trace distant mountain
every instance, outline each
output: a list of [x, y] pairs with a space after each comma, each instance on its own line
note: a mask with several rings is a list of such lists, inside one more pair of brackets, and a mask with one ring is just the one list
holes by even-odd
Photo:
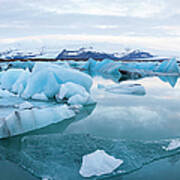
[[56, 58], [56, 59], [71, 60], [69, 59], [80, 60], [86, 60], [90, 58], [97, 59], [107, 59], [105, 58], [117, 60], [119, 59], [112, 54], [110, 54], [99, 52], [94, 51], [85, 49], [86, 48], [80, 48], [82, 49], [72, 51], [64, 49]]
[[102, 52], [92, 51], [94, 50], [88, 50], [84, 48], [82, 48], [78, 50], [68, 50], [64, 49], [56, 58], [56, 59], [67, 60], [86, 60], [90, 58], [92, 58], [96, 60], [108, 59], [117, 60], [131, 60], [138, 59], [151, 58], [156, 57], [147, 52], [145, 52], [138, 50], [131, 51], [127, 51], [123, 53], [118, 53], [110, 54]]
[[108, 53], [104, 52], [96, 51], [91, 47], [87, 49], [88, 48], [82, 48], [78, 50], [70, 50], [64, 49], [59, 54], [57, 48], [50, 49], [46, 47], [43, 47], [43, 48], [31, 50], [27, 49], [20, 49], [14, 48], [2, 51], [0, 51], [0, 59], [12, 60], [25, 59], [37, 59], [35, 58], [47, 59], [68, 60], [87, 60], [90, 58], [97, 60], [109, 59], [116, 60], [159, 60], [163, 58], [161, 57], [155, 56], [147, 52], [140, 50], [131, 50], [127, 49], [123, 52], [113, 53]]
[[25, 59], [34, 58], [38, 56], [42, 56], [44, 54], [41, 52], [32, 52], [23, 50], [13, 49], [9, 49], [11, 50], [7, 50], [0, 52], [0, 58], [3, 59], [11, 60], [14, 59], [12, 60]]
[[127, 53], [126, 53], [120, 57], [120, 60], [128, 60], [139, 59], [148, 58], [152, 58], [156, 56], [150, 54], [150, 53], [138, 50], [134, 50], [132, 51], [127, 51]]

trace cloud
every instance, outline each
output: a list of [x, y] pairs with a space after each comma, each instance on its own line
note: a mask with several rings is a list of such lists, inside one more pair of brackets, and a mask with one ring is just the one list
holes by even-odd
[[144, 18], [153, 16], [153, 17], [161, 13], [166, 8], [166, 4], [164, 0], [155, 1], [151, 0], [145, 0], [143, 1], [139, 0], [129, 1], [131, 0], [126, 1], [122, 0], [109, 1], [105, 0], [94, 1], [86, 0], [73, 0], [59, 1], [53, 0], [51, 1], [43, 0], [36, 1], [32, 0], [27, 3], [30, 7], [34, 8], [38, 8], [38, 9], [49, 13], [64, 14], [72, 13], [79, 14], [99, 15], [116, 16], [125, 16], [136, 17], [140, 17]]
[[100, 0], [96, 1], [88, 0], [60, 0], [62, 1], [54, 0], [27, 0], [29, 1], [21, 0], [0, 0], [0, 34], [1, 44], [6, 43], [20, 41], [24, 39], [26, 40], [32, 38], [33, 42], [36, 38], [41, 40], [43, 39], [50, 40], [52, 37], [52, 41], [57, 38], [60, 41], [68, 41], [72, 39], [75, 41], [87, 42], [92, 41], [97, 42], [118, 43], [142, 47], [146, 47], [162, 49], [167, 49], [169, 48], [179, 50], [178, 46], [179, 42], [179, 28], [177, 25], [180, 20], [180, 12], [179, 8], [180, 2], [177, 0], [166, 1], [168, 0], [132, 0], [115, 0], [111, 1], [107, 0]]
[[131, 46], [150, 49], [168, 50], [171, 51], [171, 50], [176, 51], [180, 51], [180, 46], [179, 48], [180, 41], [180, 37], [176, 37], [172, 38], [168, 37], [154, 37], [148, 36], [144, 37], [140, 36], [124, 36], [118, 35], [120, 36], [104, 35], [98, 35], [78, 34], [58, 34], [54, 35], [49, 35], [35, 36], [31, 36], [15, 38], [7, 38], [3, 39], [3, 38], [0, 39], [1, 43], [7, 44], [12, 43], [20, 42], [24, 42], [32, 40], [37, 41], [42, 43], [40, 44], [47, 43], [55, 41], [58, 45], [64, 42], [68, 42], [69, 43], [74, 41], [75, 42], [80, 42], [93, 43], [91, 42], [98, 43], [110, 43], [119, 44], [123, 45], [124, 44], [127, 46]]

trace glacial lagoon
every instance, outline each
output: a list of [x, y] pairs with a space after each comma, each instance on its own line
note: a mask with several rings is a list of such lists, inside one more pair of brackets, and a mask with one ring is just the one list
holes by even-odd
[[[13, 171], [14, 178], [19, 179], [33, 180], [39, 178], [64, 180], [85, 179], [79, 173], [83, 155], [88, 154], [98, 149], [103, 149], [109, 154], [124, 161], [124, 163], [116, 170], [113, 173], [99, 177], [93, 177], [89, 179], [116, 179], [121, 180], [142, 179], [162, 179], [166, 176], [166, 179], [177, 179], [180, 175], [179, 171], [180, 166], [179, 155], [180, 152], [178, 148], [171, 151], [164, 150], [163, 147], [168, 147], [172, 139], [178, 139], [180, 136], [180, 115], [179, 111], [180, 103], [179, 99], [180, 95], [180, 78], [172, 77], [166, 82], [162, 81], [162, 78], [156, 77], [148, 77], [137, 80], [129, 80], [120, 82], [98, 76], [93, 77], [93, 85], [91, 91], [92, 96], [95, 100], [97, 104], [85, 106], [78, 115], [74, 117], [53, 125], [21, 135], [6, 139], [0, 141], [1, 156], [0, 156], [3, 172], [8, 172], [3, 174], [4, 178], [10, 177], [9, 170]], [[109, 92], [98, 87], [98, 84], [102, 84], [105, 86], [120, 84], [141, 84], [144, 88], [146, 93], [143, 95], [115, 93]], [[5, 115], [14, 108], [7, 100], [2, 98], [0, 103], [5, 106], [1, 110], [1, 114]], [[41, 102], [33, 102], [39, 106], [45, 105]], [[170, 82], [175, 82], [173, 86]], [[16, 99], [13, 101], [21, 101]], [[50, 106], [54, 105], [53, 102]]]

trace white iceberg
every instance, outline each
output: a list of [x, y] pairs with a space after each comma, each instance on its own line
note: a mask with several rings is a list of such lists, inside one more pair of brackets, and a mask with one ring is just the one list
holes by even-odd
[[0, 138], [5, 138], [17, 135], [31, 131], [37, 129], [45, 127], [54, 123], [57, 123], [62, 121], [63, 120], [71, 118], [75, 116], [75, 112], [72, 110], [66, 105], [58, 105], [60, 106], [46, 107], [48, 108], [39, 109], [35, 108], [16, 111], [13, 112], [6, 117], [0, 120]]
[[96, 151], [90, 154], [83, 156], [82, 165], [79, 172], [83, 177], [101, 176], [102, 175], [111, 173], [120, 166], [123, 162], [121, 159], [117, 159], [112, 156], [108, 155], [104, 150], [96, 150]]
[[101, 89], [103, 89], [108, 92], [116, 94], [124, 94], [139, 95], [145, 95], [146, 93], [145, 89], [142, 85], [138, 84], [126, 84], [112, 85], [106, 86], [99, 84], [98, 83], [98, 88]]

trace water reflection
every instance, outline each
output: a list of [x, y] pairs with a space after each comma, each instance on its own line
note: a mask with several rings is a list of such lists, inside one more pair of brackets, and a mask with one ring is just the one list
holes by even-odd
[[[56, 133], [61, 134], [64, 132], [67, 127], [71, 124], [79, 121], [85, 118], [90, 115], [93, 111], [96, 105], [88, 105], [90, 106], [86, 106], [83, 108], [81, 110], [75, 117], [68, 119], [65, 120], [59, 123], [48, 126], [44, 128], [40, 129], [30, 132], [17, 136], [6, 139], [4, 139], [0, 140], [0, 147], [1, 153], [0, 158], [5, 159], [9, 159], [9, 154], [11, 158], [12, 157], [16, 158], [16, 153], [20, 152], [21, 150], [21, 139], [25, 136], [35, 135], [52, 134]], [[13, 158], [11, 159], [10, 157], [11, 161]]]
[[[174, 89], [167, 84], [162, 81], [157, 77], [150, 77], [139, 80], [136, 83], [143, 85], [146, 90], [146, 95], [142, 97], [115, 94], [109, 93], [97, 88], [98, 83], [109, 85], [115, 83], [112, 81], [103, 79], [99, 77], [94, 77], [94, 86], [92, 92], [92, 96], [96, 99], [97, 105], [95, 111], [88, 117], [83, 121], [75, 123], [69, 126], [65, 131], [66, 133], [75, 132], [73, 133], [81, 132], [93, 134], [98, 136], [114, 138], [121, 139], [121, 138], [136, 139], [159, 139], [163, 138], [176, 137], [180, 135], [180, 115], [179, 111], [180, 103], [179, 99], [180, 97], [180, 86], [178, 79], [177, 84]], [[134, 81], [126, 81], [125, 83], [134, 83]]]
[[[1, 155], [5, 155], [5, 158], [16, 163], [25, 168], [30, 172], [39, 177], [50, 177], [55, 180], [59, 180], [60, 178], [63, 180], [77, 180], [84, 179], [79, 173], [80, 168], [82, 164], [82, 157], [93, 152], [97, 150], [103, 150], [109, 154], [119, 159], [123, 160], [123, 164], [117, 168], [114, 172], [101, 176], [101, 180], [105, 177], [111, 177], [115, 175], [122, 174], [126, 174], [131, 173], [140, 169], [146, 164], [168, 157], [173, 156], [179, 153], [180, 149], [177, 149], [173, 151], [165, 151], [162, 147], [167, 147], [170, 142], [169, 140], [151, 141], [147, 141], [115, 140], [107, 138], [103, 138], [94, 136], [87, 134], [50, 134], [46, 135], [28, 135], [20, 139], [19, 140], [19, 147], [17, 150], [16, 146], [7, 146], [7, 144], [0, 144]], [[96, 171], [96, 169], [92, 169], [92, 171]]]
[[167, 82], [172, 86], [170, 87], [175, 87], [176, 84], [178, 80], [179, 76], [159, 76], [159, 77], [162, 81]]

